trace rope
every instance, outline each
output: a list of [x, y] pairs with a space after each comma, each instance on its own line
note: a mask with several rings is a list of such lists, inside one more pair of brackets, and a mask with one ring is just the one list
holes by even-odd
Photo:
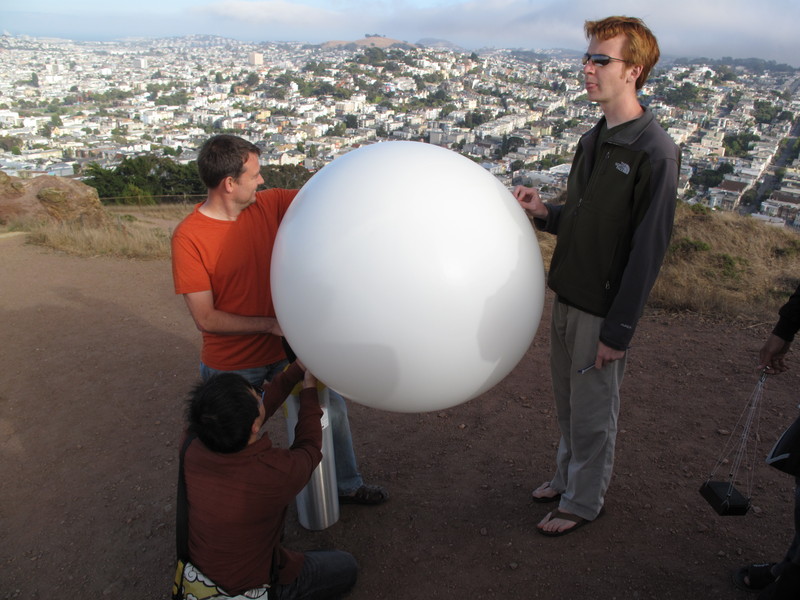
[[[725, 462], [729, 455], [733, 454], [728, 475], [728, 498], [732, 494], [735, 480], [742, 466], [750, 469], [746, 482], [747, 498], [751, 496], [753, 486], [755, 466], [757, 454], [757, 443], [759, 439], [758, 427], [760, 420], [761, 401], [767, 374], [766, 368], [762, 373], [751, 394], [730, 436], [724, 446], [721, 454], [711, 472], [707, 481], [711, 481], [716, 473]], [[735, 449], [731, 448], [732, 443], [738, 439], [738, 443]], [[748, 447], [752, 448], [752, 456], [748, 459]], [[733, 434], [741, 428], [741, 433], [738, 437]], [[750, 446], [751, 430], [754, 443]]]

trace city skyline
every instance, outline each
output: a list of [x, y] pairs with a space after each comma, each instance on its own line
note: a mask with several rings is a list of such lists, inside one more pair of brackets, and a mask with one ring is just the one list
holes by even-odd
[[742, 0], [711, 0], [701, 3], [691, 0], [675, 0], [652, 7], [628, 0], [611, 0], [600, 7], [587, 0], [556, 2], [549, 0], [408, 0], [392, 2], [359, 2], [355, 0], [174, 0], [170, 2], [141, 0], [135, 4], [80, 0], [67, 4], [53, 0], [8, 0], [0, 10], [1, 31], [8, 34], [88, 40], [106, 40], [133, 37], [155, 38], [199, 34], [218, 35], [244, 41], [296, 41], [316, 44], [332, 40], [355, 40], [372, 33], [412, 43], [425, 39], [442, 39], [472, 51], [484, 48], [566, 48], [580, 51], [586, 44], [582, 31], [583, 21], [615, 14], [640, 16], [657, 35], [664, 57], [761, 58], [800, 67], [794, 24], [800, 21], [800, 4], [790, 0], [763, 0], [759, 4]]

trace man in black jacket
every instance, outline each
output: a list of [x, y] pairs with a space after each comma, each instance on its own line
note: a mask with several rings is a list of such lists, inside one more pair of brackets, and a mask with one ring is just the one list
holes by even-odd
[[619, 387], [623, 377], [627, 349], [667, 250], [673, 222], [681, 151], [636, 96], [659, 57], [658, 41], [639, 18], [611, 17], [584, 24], [589, 46], [583, 58], [585, 87], [589, 99], [600, 104], [604, 117], [580, 139], [568, 180], [566, 204], [543, 204], [536, 189], [519, 186], [513, 192], [519, 203], [533, 216], [536, 227], [559, 236], [548, 274], [548, 286], [556, 292], [551, 325], [551, 371], [561, 437], [554, 476], [533, 492], [534, 502], [559, 502], [559, 508], [548, 513], [537, 526], [543, 535], [558, 536], [571, 532], [600, 516], [613, 467], [619, 405]]

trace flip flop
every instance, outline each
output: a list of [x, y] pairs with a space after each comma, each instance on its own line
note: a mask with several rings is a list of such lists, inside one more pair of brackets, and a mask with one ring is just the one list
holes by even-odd
[[[736, 588], [749, 592], [757, 592], [762, 590], [775, 581], [775, 577], [772, 573], [772, 569], [777, 563], [758, 563], [744, 566], [732, 572], [732, 582]], [[744, 582], [746, 577], [749, 582]]]
[[[575, 525], [560, 531], [546, 531], [537, 527], [538, 532], [543, 535], [549, 537], [558, 537], [569, 534], [585, 525], [593, 522], [593, 520], [585, 519], [574, 514], [564, 512], [559, 509], [556, 509], [551, 512], [548, 521], [554, 519], [560, 519], [570, 521], [575, 523]], [[597, 518], [598, 518], [605, 513], [601, 510]]]
[[[561, 493], [557, 493], [555, 496], [534, 496], [532, 492], [532, 500], [536, 503], [542, 504], [551, 503], [559, 501], [561, 497]], [[549, 482], [545, 482], [537, 488], [534, 492], [550, 488]]]
[[376, 505], [385, 502], [389, 497], [388, 491], [382, 487], [377, 485], [368, 485], [364, 484], [351, 494], [347, 495], [339, 495], [339, 500], [340, 504], [349, 504]]

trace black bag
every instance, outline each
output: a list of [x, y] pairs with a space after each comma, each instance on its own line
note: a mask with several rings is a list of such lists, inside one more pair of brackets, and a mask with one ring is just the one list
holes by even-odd
[[722, 516], [741, 516], [747, 513], [751, 505], [751, 501], [743, 495], [733, 486], [732, 482], [718, 481], [707, 481], [700, 487], [700, 493], [718, 514]]
[[[726, 441], [722, 453], [708, 478], [701, 486], [699, 491], [703, 497], [720, 516], [744, 516], [751, 506], [752, 479], [755, 454], [747, 452], [747, 443], [757, 438], [752, 432], [754, 423], [757, 432], [758, 407], [763, 394], [767, 373], [765, 369], [761, 374], [731, 435]], [[745, 465], [749, 474], [744, 495], [734, 487], [743, 459], [752, 455], [753, 463]], [[724, 463], [731, 465], [727, 481], [715, 481], [714, 476]]]
[[794, 476], [800, 476], [800, 416], [785, 430], [768, 455], [766, 459], [767, 464], [779, 470]]

